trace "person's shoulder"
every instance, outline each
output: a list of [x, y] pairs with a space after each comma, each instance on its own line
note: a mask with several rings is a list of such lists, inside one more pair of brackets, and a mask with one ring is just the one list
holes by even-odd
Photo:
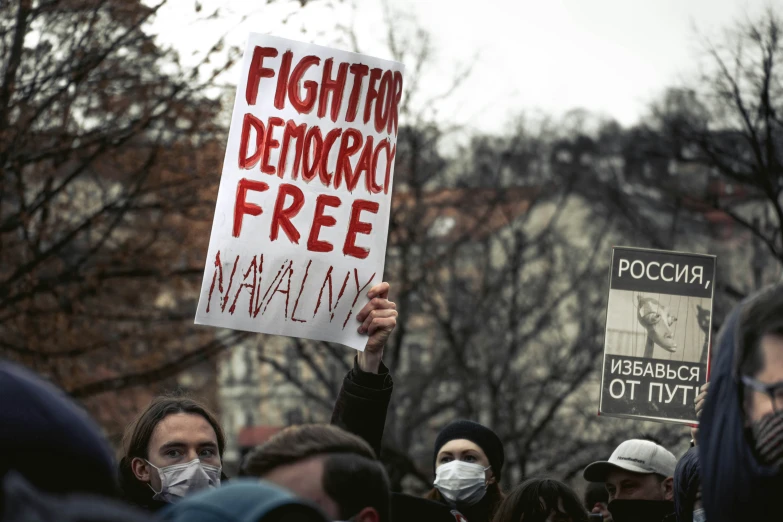
[[4, 502], [3, 511], [0, 515], [0, 522], [7, 522], [25, 520], [48, 522], [148, 522], [155, 519], [153, 515], [114, 500], [94, 495], [84, 494], [52, 495], [38, 490], [17, 473], [12, 471], [7, 474], [3, 481], [1, 495]]

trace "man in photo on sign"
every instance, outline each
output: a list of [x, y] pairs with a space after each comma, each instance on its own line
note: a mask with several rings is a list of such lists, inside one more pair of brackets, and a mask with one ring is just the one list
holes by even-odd
[[612, 454], [608, 461], [593, 462], [585, 470], [583, 476], [589, 482], [604, 482], [609, 495], [608, 509], [615, 522], [661, 522], [668, 519], [674, 512], [673, 493], [673, 477], [677, 461], [674, 455], [656, 441], [643, 439], [632, 439], [622, 443]]

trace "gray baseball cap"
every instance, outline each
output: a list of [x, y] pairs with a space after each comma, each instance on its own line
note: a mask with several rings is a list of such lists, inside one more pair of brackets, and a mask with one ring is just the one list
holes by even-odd
[[636, 473], [647, 474], [658, 474], [667, 478], [673, 477], [677, 461], [673, 454], [661, 446], [652, 441], [637, 439], [631, 439], [620, 444], [612, 454], [608, 461], [599, 461], [591, 464], [584, 469], [583, 477], [590, 482], [605, 482], [608, 474], [613, 468], [617, 468]]

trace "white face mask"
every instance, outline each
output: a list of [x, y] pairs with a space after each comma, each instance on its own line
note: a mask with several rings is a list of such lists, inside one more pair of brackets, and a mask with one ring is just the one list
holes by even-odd
[[702, 509], [698, 509], [693, 512], [693, 522], [706, 522], [706, 516], [705, 511], [702, 507]]
[[485, 472], [490, 469], [477, 464], [455, 460], [440, 466], [436, 469], [436, 478], [434, 485], [445, 499], [452, 503], [459, 503], [467, 505], [473, 505], [480, 501], [486, 493], [487, 483]]
[[155, 492], [153, 499], [169, 503], [177, 502], [186, 496], [200, 490], [219, 487], [222, 467], [203, 464], [198, 458], [190, 462], [158, 468], [148, 461], [149, 465], [157, 470], [161, 483], [161, 491], [155, 491], [150, 484], [150, 488]]

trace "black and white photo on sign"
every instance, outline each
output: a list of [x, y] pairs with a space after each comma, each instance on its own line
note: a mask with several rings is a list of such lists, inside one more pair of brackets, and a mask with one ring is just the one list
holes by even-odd
[[711, 306], [710, 299], [666, 294], [610, 289], [607, 315], [606, 344], [606, 354], [703, 363], [707, 361]]

